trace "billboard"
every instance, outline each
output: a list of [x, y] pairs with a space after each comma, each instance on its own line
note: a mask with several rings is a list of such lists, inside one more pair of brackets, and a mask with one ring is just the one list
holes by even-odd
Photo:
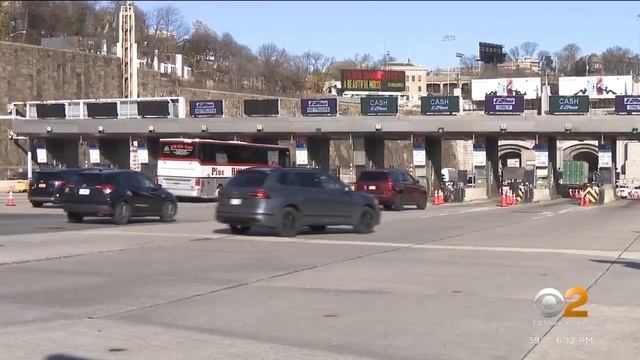
[[629, 96], [621, 95], [615, 97], [615, 113], [633, 113], [640, 112], [640, 96]]
[[398, 97], [386, 97], [380, 96], [378, 97], [365, 97], [361, 98], [361, 115], [396, 115], [398, 112]]
[[485, 99], [485, 113], [524, 113], [524, 96], [520, 95], [518, 96], [487, 96]]
[[549, 96], [549, 114], [575, 113], [589, 113], [589, 97], [582, 95], [580, 96]]
[[631, 95], [632, 91], [632, 77], [629, 75], [625, 76], [597, 76], [575, 77], [559, 77], [559, 95], [567, 96], [586, 95], [593, 99], [615, 98], [616, 95]]
[[460, 110], [459, 97], [455, 96], [438, 96], [436, 97], [429, 96], [425, 97], [421, 97], [421, 114], [432, 114], [447, 113], [445, 114], [458, 113]]
[[341, 70], [341, 88], [345, 91], [362, 91], [385, 92], [404, 92], [406, 87], [405, 78], [405, 71], [375, 70]]
[[247, 116], [275, 116], [279, 115], [279, 99], [265, 99], [261, 100], [251, 99], [244, 99], [244, 114]]
[[66, 111], [65, 104], [59, 103], [52, 104], [36, 104], [36, 110], [37, 118], [42, 119], [48, 119], [53, 118], [62, 119], [66, 118]]
[[203, 117], [218, 117], [223, 116], [223, 100], [199, 100], [197, 101], [190, 101], [190, 115], [192, 118]]
[[160, 101], [152, 100], [146, 100], [144, 101], [137, 101], [138, 115], [142, 117], [169, 117], [169, 102], [165, 100]]
[[337, 115], [337, 98], [326, 98], [324, 99], [301, 99], [301, 112], [303, 116], [328, 116]]
[[535, 99], [541, 97], [542, 89], [542, 85], [541, 78], [535, 77], [530, 78], [512, 78], [490, 79], [482, 79], [472, 80], [471, 88], [472, 98], [473, 101], [480, 101], [484, 100], [486, 96], [509, 96], [522, 95], [526, 99]]
[[105, 102], [103, 103], [86, 103], [87, 116], [90, 118], [118, 118], [118, 104], [115, 102]]

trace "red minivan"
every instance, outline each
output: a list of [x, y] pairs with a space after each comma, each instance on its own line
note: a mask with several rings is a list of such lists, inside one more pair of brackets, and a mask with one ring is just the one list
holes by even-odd
[[361, 172], [354, 187], [355, 191], [365, 192], [377, 197], [379, 203], [383, 205], [386, 210], [392, 209], [399, 211], [403, 209], [405, 205], [416, 205], [418, 209], [425, 209], [427, 205], [428, 200], [426, 187], [422, 185], [414, 178], [401, 169], [391, 168], [392, 169], [366, 170]]

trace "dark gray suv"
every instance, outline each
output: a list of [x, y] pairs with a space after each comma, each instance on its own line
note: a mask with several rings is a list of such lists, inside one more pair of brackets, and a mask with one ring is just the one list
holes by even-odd
[[252, 226], [259, 225], [273, 228], [279, 236], [290, 237], [296, 236], [301, 226], [309, 226], [312, 231], [322, 231], [329, 225], [352, 225], [357, 233], [370, 233], [380, 222], [379, 204], [376, 198], [368, 194], [355, 192], [337, 178], [315, 169], [283, 168], [250, 168], [239, 172], [226, 183], [224, 189], [219, 196], [219, 201], [216, 212], [217, 221], [228, 224], [233, 234], [244, 234], [249, 232]]

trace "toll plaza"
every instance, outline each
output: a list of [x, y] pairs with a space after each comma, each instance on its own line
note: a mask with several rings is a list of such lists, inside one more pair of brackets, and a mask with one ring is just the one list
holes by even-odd
[[[76, 100], [16, 103], [12, 104], [12, 137], [28, 139], [31, 160], [41, 166], [83, 167], [96, 165], [138, 169], [153, 177], [158, 156], [158, 139], [165, 137], [191, 137], [246, 141], [285, 145], [291, 148], [292, 160], [296, 166], [314, 166], [332, 172], [348, 182], [353, 181], [362, 169], [390, 167], [405, 163], [416, 178], [424, 180], [432, 190], [440, 186], [443, 140], [471, 140], [475, 188], [466, 190], [469, 197], [495, 197], [501, 192], [501, 169], [508, 167], [526, 167], [534, 173], [535, 199], [548, 199], [559, 195], [558, 180], [559, 158], [587, 159], [591, 167], [596, 167], [612, 199], [615, 180], [617, 140], [638, 140], [639, 115], [614, 116], [499, 114], [452, 116], [457, 109], [454, 101], [436, 100], [423, 115], [408, 116], [398, 115], [393, 98], [365, 98], [362, 102], [366, 113], [378, 113], [370, 116], [341, 116], [334, 113], [335, 103], [320, 99], [302, 104], [306, 116], [280, 116], [278, 100], [245, 103], [244, 117], [225, 117], [222, 103], [209, 100], [187, 105], [182, 97], [161, 98]], [[557, 144], [566, 142], [571, 145], [562, 150]]]

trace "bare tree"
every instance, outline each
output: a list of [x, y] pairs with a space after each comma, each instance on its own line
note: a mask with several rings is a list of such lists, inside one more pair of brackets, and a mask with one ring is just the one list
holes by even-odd
[[635, 68], [634, 54], [629, 48], [623, 48], [619, 46], [607, 48], [601, 55], [602, 64], [603, 66], [605, 75], [625, 75]]
[[476, 66], [476, 57], [473, 55], [465, 55], [460, 58], [460, 65], [464, 71], [468, 73], [472, 73], [474, 70]]
[[307, 68], [309, 89], [317, 93], [321, 93], [324, 87], [325, 82], [329, 80], [329, 69], [335, 60], [318, 52], [307, 51], [302, 56], [305, 62], [306, 68]]
[[551, 55], [549, 51], [545, 50], [541, 50], [537, 52], [536, 58], [539, 60], [541, 73], [546, 74], [552, 71], [554, 67], [554, 63]]
[[560, 51], [556, 52], [557, 63], [559, 71], [566, 75], [578, 75], [575, 71], [575, 64], [581, 53], [581, 49], [576, 43], [571, 43], [564, 46]]
[[156, 8], [152, 11], [149, 17], [149, 24], [151, 29], [152, 35], [150, 43], [153, 50], [158, 50], [161, 55], [167, 53], [174, 53], [177, 49], [178, 45], [186, 38], [190, 31], [189, 27], [185, 22], [179, 10], [172, 5], [167, 5], [162, 7]]
[[538, 43], [528, 41], [523, 43], [520, 46], [520, 50], [524, 57], [533, 57], [535, 53], [538, 48]]
[[517, 61], [520, 57], [520, 51], [519, 47], [515, 46], [517, 47], [512, 47], [508, 52], [509, 57], [511, 60], [512, 61]]

